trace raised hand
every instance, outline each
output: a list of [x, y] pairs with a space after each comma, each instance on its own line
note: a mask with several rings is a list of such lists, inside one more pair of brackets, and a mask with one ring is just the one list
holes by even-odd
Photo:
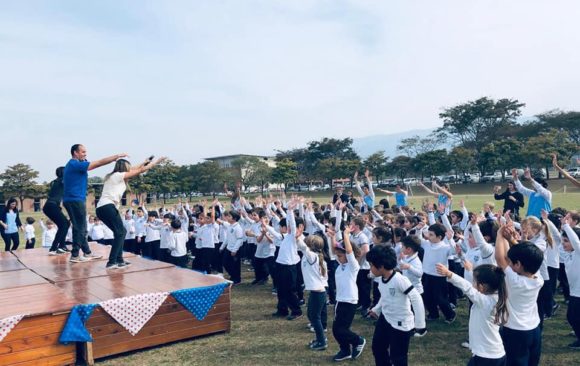
[[442, 264], [441, 263], [437, 263], [436, 265], [436, 269], [438, 273], [439, 274], [446, 277], [450, 277], [452, 273], [449, 269]]
[[532, 179], [531, 174], [531, 172], [528, 166], [524, 171], [524, 174], [525, 178], [532, 180], [530, 179]]

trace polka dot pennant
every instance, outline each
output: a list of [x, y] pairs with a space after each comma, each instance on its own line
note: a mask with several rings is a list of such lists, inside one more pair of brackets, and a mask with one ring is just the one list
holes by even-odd
[[109, 300], [99, 303], [99, 304], [109, 315], [134, 336], [138, 333], [157, 311], [169, 294], [168, 292], [161, 292], [159, 293], [152, 293], [136, 295], [127, 297]]
[[2, 319], [0, 319], [0, 343], [10, 332], [20, 321], [25, 315], [16, 315], [14, 316], [9, 317]]
[[223, 292], [225, 288], [229, 286], [229, 283], [225, 282], [216, 285], [204, 287], [179, 290], [172, 292], [171, 295], [182, 305], [186, 308], [199, 320], [203, 320]]
[[86, 321], [89, 319], [97, 305], [98, 304], [81, 304], [75, 306], [72, 308], [64, 328], [59, 339], [60, 343], [67, 344], [70, 342], [92, 342], [93, 340], [85, 325]]

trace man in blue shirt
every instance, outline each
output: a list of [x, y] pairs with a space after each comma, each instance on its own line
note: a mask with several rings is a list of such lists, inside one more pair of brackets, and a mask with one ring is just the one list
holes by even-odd
[[[80, 144], [76, 144], [71, 147], [71, 158], [65, 167], [63, 178], [64, 189], [63, 196], [63, 202], [69, 216], [72, 225], [73, 237], [73, 246], [70, 261], [74, 263], [83, 262], [93, 259], [98, 259], [102, 257], [97, 255], [92, 254], [87, 241], [87, 222], [86, 199], [88, 176], [88, 171], [92, 170], [115, 161], [120, 158], [126, 157], [128, 154], [117, 154], [97, 161], [91, 162], [86, 161], [86, 148]], [[85, 256], [78, 255], [81, 248]]]

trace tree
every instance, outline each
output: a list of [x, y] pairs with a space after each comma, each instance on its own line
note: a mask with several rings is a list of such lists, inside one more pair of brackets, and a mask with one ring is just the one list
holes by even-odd
[[219, 163], [212, 161], [205, 161], [192, 166], [191, 165], [190, 173], [193, 178], [193, 190], [205, 193], [209, 193], [222, 191], [224, 184], [225, 183], [236, 178], [231, 177], [226, 170], [220, 167]]
[[163, 202], [166, 203], [167, 196], [171, 193], [174, 192], [177, 186], [177, 179], [179, 168], [170, 160], [166, 160], [148, 171], [144, 176], [144, 179], [147, 184], [151, 186], [153, 191], [158, 194], [163, 193]]
[[376, 178], [379, 182], [382, 176], [382, 175], [386, 173], [387, 166], [388, 162], [388, 157], [386, 157], [384, 151], [379, 151], [372, 154], [365, 159], [362, 166], [372, 172], [372, 173]]
[[549, 171], [552, 159], [549, 153], [555, 153], [559, 156], [568, 158], [575, 152], [577, 147], [574, 143], [570, 141], [569, 134], [565, 131], [551, 129], [536, 136], [529, 138], [525, 143], [525, 148], [523, 149], [522, 156], [525, 163], [533, 168], [544, 168], [546, 171], [546, 178], [549, 179]]
[[460, 173], [464, 175], [471, 172], [474, 166], [476, 166], [475, 155], [475, 150], [459, 146], [457, 146], [452, 149], [448, 155], [449, 160], [456, 174]]
[[327, 158], [321, 160], [318, 165], [318, 177], [325, 181], [328, 181], [332, 188], [333, 180], [345, 177], [349, 177], [358, 169], [360, 165], [360, 161], [358, 159], [352, 160], [347, 160], [336, 158]]
[[580, 112], [575, 111], [565, 112], [558, 110], [554, 110], [535, 116], [538, 118], [540, 127], [544, 129], [555, 129], [567, 132], [571, 141], [577, 145], [580, 145]]
[[412, 158], [404, 155], [395, 156], [387, 166], [387, 170], [391, 172], [396, 175], [399, 179], [403, 180], [407, 175], [411, 169], [411, 164]]
[[239, 180], [246, 191], [251, 186], [259, 185], [263, 194], [264, 185], [271, 179], [271, 169], [265, 162], [254, 156], [244, 156], [233, 160], [232, 165], [236, 170], [235, 174], [238, 174]]
[[414, 157], [419, 154], [434, 150], [436, 149], [439, 144], [438, 138], [433, 134], [423, 138], [418, 135], [403, 139], [400, 141], [396, 148], [398, 152], [402, 152], [406, 155], [410, 157]]
[[37, 191], [35, 179], [38, 178], [39, 173], [26, 164], [21, 163], [8, 167], [0, 176], [0, 180], [3, 181], [3, 189], [6, 193], [18, 197], [20, 201], [20, 206], [22, 209], [24, 198], [33, 197]]
[[439, 116], [444, 122], [443, 126], [435, 130], [441, 138], [448, 138], [459, 143], [462, 147], [471, 148], [475, 151], [475, 158], [479, 162], [479, 156], [485, 146], [498, 140], [504, 130], [509, 129], [517, 125], [516, 119], [521, 115], [521, 108], [526, 105], [515, 99], [500, 99], [496, 101], [486, 97], [445, 109]]
[[421, 179], [426, 175], [430, 177], [442, 173], [446, 172], [450, 170], [450, 163], [447, 157], [447, 151], [444, 149], [439, 149], [419, 154], [413, 159], [410, 164], [415, 172], [421, 175]]
[[289, 159], [283, 159], [278, 161], [276, 167], [272, 171], [271, 178], [272, 176], [272, 182], [275, 183], [284, 184], [285, 193], [289, 182], [297, 181], [296, 180], [298, 177], [298, 172], [296, 163]]

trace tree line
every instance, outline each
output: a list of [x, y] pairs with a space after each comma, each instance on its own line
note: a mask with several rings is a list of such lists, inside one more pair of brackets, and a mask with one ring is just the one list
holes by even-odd
[[[158, 194], [178, 193], [190, 195], [196, 192], [209, 193], [222, 191], [225, 183], [232, 187], [239, 181], [245, 189], [258, 186], [262, 191], [273, 183], [288, 185], [293, 183], [320, 181], [331, 185], [335, 180], [351, 177], [354, 171], [369, 169], [377, 181], [387, 176], [402, 179], [411, 175], [421, 178], [448, 173], [461, 175], [478, 171], [481, 175], [498, 170], [503, 172], [515, 167], [544, 168], [548, 175], [551, 162], [549, 153], [556, 152], [564, 165], [578, 151], [580, 144], [580, 112], [553, 110], [524, 121], [520, 120], [524, 104], [516, 99], [494, 99], [484, 97], [446, 108], [438, 115], [444, 124], [425, 137], [415, 136], [401, 140], [396, 148], [398, 154], [393, 157], [386, 156], [384, 151], [378, 151], [363, 159], [352, 149], [353, 140], [347, 137], [342, 139], [326, 138], [310, 142], [304, 147], [279, 152], [276, 156], [277, 167], [273, 168], [257, 157], [243, 156], [233, 161], [231, 168], [222, 168], [216, 161], [206, 161], [195, 164], [178, 166], [170, 160], [152, 169], [146, 174], [131, 182], [130, 192], [139, 195], [147, 193]], [[4, 193], [21, 199], [46, 196], [47, 184], [37, 184], [38, 173], [28, 165], [20, 163], [9, 167], [0, 176]], [[102, 182], [100, 177], [91, 177], [89, 188], [97, 193]]]

